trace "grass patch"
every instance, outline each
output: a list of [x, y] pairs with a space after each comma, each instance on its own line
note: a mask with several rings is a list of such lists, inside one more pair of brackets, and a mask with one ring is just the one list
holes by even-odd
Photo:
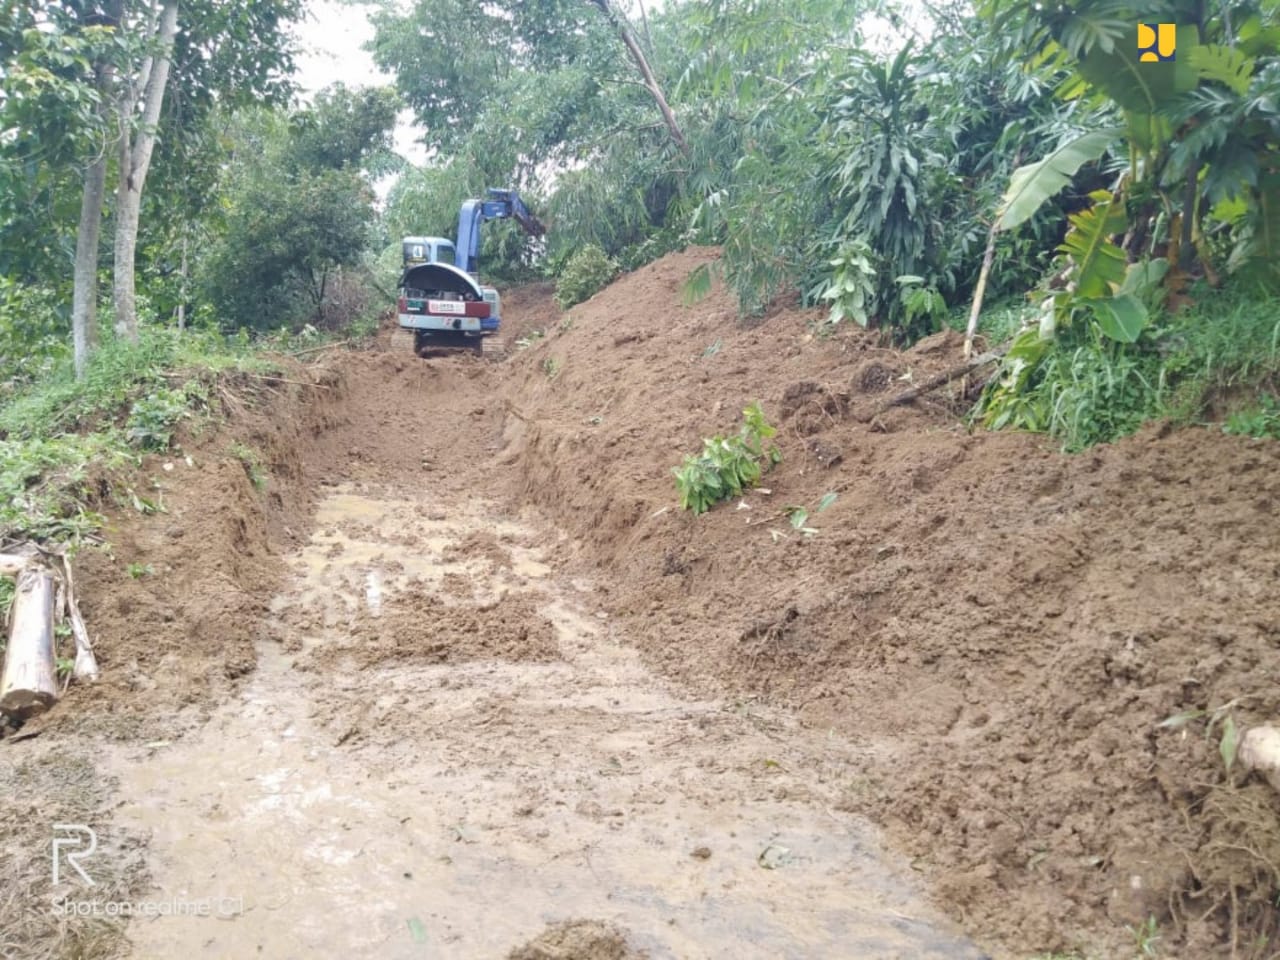
[[229, 370], [269, 373], [278, 371], [277, 366], [252, 352], [246, 339], [227, 339], [213, 333], [189, 331], [182, 334], [166, 329], [143, 330], [138, 344], [112, 337], [93, 355], [82, 378], [77, 380], [69, 361], [58, 366], [52, 375], [16, 393], [0, 411], [0, 435], [8, 439], [50, 436], [80, 428], [92, 428], [105, 419], [116, 419], [141, 397], [161, 391], [193, 391], [189, 383]]
[[[47, 377], [18, 391], [0, 410], [0, 537], [77, 543], [100, 526], [103, 518], [92, 509], [111, 490], [110, 476], [116, 469], [139, 465], [142, 452], [169, 450], [181, 419], [207, 413], [216, 378], [227, 372], [275, 373], [279, 366], [251, 351], [247, 338], [227, 339], [213, 333], [156, 329], [142, 331], [138, 344], [112, 338], [93, 356], [81, 380], [66, 361]], [[130, 491], [134, 506], [145, 511], [148, 504]]]
[[1074, 451], [1129, 435], [1151, 420], [1167, 419], [1179, 424], [1219, 422], [1225, 417], [1228, 432], [1271, 437], [1280, 429], [1274, 397], [1280, 380], [1280, 302], [1201, 287], [1194, 306], [1176, 314], [1158, 316], [1133, 345], [1108, 340], [1091, 324], [1078, 322], [1048, 342], [1028, 342], [1010, 353], [999, 376], [989, 384], [975, 413], [988, 425], [1051, 433], [1062, 440], [1065, 450]]
[[[1021, 327], [1024, 321], [1035, 313], [1034, 307], [1023, 296], [987, 305], [980, 314], [977, 334], [986, 338], [988, 342], [994, 345], [1004, 343], [1013, 337]], [[946, 317], [945, 324], [947, 328], [962, 333], [966, 332], [970, 310], [970, 304], [964, 304], [953, 309]]]
[[1280, 439], [1280, 403], [1274, 395], [1265, 395], [1260, 398], [1258, 406], [1233, 412], [1229, 415], [1223, 428], [1226, 433], [1262, 439]]

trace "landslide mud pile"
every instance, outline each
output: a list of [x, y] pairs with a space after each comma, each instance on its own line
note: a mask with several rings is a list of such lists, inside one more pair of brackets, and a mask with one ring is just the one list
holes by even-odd
[[[1274, 937], [1280, 806], [1267, 786], [1228, 776], [1204, 718], [1172, 730], [1157, 725], [1178, 713], [1225, 706], [1242, 727], [1280, 714], [1275, 672], [1280, 636], [1280, 447], [1197, 429], [1166, 433], [1158, 429], [1069, 458], [1038, 437], [970, 432], [951, 413], [956, 387], [862, 422], [876, 402], [957, 362], [957, 338], [939, 335], [902, 354], [881, 349], [861, 330], [815, 340], [811, 312], [783, 307], [756, 324], [741, 324], [724, 292], [688, 309], [679, 306], [683, 278], [714, 253], [691, 249], [621, 278], [513, 356], [501, 463], [514, 495], [541, 505], [574, 538], [577, 561], [609, 572], [612, 607], [651, 662], [691, 683], [789, 702], [811, 720], [873, 745], [881, 760], [848, 787], [845, 806], [889, 826], [955, 917], [1015, 950], [1133, 950], [1132, 928], [1156, 919], [1165, 949], [1185, 957], [1248, 955], [1259, 934]], [[757, 398], [777, 427], [783, 462], [749, 495], [699, 518], [678, 509], [670, 470], [706, 436], [735, 432], [742, 407]], [[786, 521], [790, 505], [806, 506], [815, 535], [802, 535]], [[828, 492], [838, 496], [829, 510], [815, 511]]]
[[[886, 826], [943, 908], [998, 957], [1080, 949], [1081, 956], [1132, 956], [1135, 930], [1155, 918], [1165, 955], [1192, 958], [1264, 955], [1274, 938], [1280, 807], [1269, 787], [1225, 770], [1217, 748], [1226, 715], [1242, 728], [1280, 715], [1274, 670], [1280, 641], [1280, 447], [1201, 430], [1146, 433], [1069, 458], [1038, 437], [970, 432], [955, 414], [967, 406], [956, 383], [910, 405], [882, 409], [884, 400], [957, 363], [959, 342], [944, 335], [897, 353], [858, 329], [816, 339], [813, 312], [783, 305], [762, 320], [743, 324], [723, 291], [687, 309], [679, 296], [689, 271], [715, 254], [691, 249], [628, 275], [565, 315], [554, 308], [549, 285], [507, 294], [505, 358], [418, 360], [403, 350], [324, 355], [295, 377], [316, 385], [230, 383], [226, 425], [184, 438], [183, 452], [146, 461], [133, 487], [162, 511], [107, 504], [111, 551], [82, 554], [84, 603], [105, 679], [70, 691], [53, 715], [23, 730], [41, 737], [11, 747], [63, 753], [94, 738], [169, 742], [243, 687], [270, 632], [268, 603], [281, 586], [284, 557], [313, 534], [315, 504], [339, 483], [391, 484], [430, 512], [479, 497], [537, 509], [564, 533], [542, 546], [557, 574], [586, 576], [613, 635], [694, 691], [781, 704], [869, 756], [836, 805]], [[480, 611], [448, 629], [438, 605], [391, 602], [395, 637], [358, 629], [351, 637], [359, 669], [465, 664], [493, 657], [538, 664], [547, 654], [545, 630], [533, 612]], [[711, 434], [735, 432], [744, 405], [760, 400], [784, 458], [749, 495], [698, 518], [679, 510], [670, 469]], [[468, 562], [491, 562], [496, 544], [480, 535], [452, 547]], [[1203, 716], [1171, 729], [1160, 722], [1191, 710], [1220, 711], [1211, 732]], [[0, 804], [0, 824], [33, 823], [27, 807]], [[465, 599], [475, 586], [454, 573], [441, 590]], [[792, 506], [808, 509], [808, 536], [787, 521]], [[257, 485], [244, 450], [251, 447], [270, 479]], [[27, 879], [43, 877], [48, 857], [40, 851]], [[557, 950], [555, 938], [525, 951]]]

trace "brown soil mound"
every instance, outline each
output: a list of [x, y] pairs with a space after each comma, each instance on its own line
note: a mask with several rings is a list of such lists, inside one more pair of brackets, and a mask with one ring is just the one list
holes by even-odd
[[547, 661], [557, 658], [558, 649], [552, 624], [536, 612], [542, 601], [531, 594], [509, 594], [494, 602], [470, 606], [449, 605], [430, 595], [409, 594], [397, 597], [380, 617], [363, 616], [351, 632], [352, 645], [332, 644], [317, 649], [326, 660], [352, 654], [360, 667], [385, 665], [401, 659], [421, 663], [458, 663], [480, 659]]
[[[816, 314], [784, 309], [747, 329], [721, 293], [688, 310], [677, 307], [680, 282], [712, 253], [690, 250], [630, 274], [573, 312], [574, 323], [515, 358], [503, 462], [515, 467], [514, 494], [538, 503], [575, 537], [582, 563], [609, 572], [610, 609], [655, 664], [693, 683], [723, 685], [790, 701], [812, 720], [879, 746], [884, 760], [850, 785], [846, 805], [892, 827], [949, 909], [973, 930], [1026, 951], [1083, 949], [1089, 955], [1132, 949], [1131, 927], [1156, 917], [1164, 947], [1188, 958], [1227, 954], [1231, 940], [1271, 931], [1265, 900], [1276, 892], [1279, 855], [1270, 830], [1226, 867], [1222, 837], [1280, 809], [1266, 789], [1247, 787], [1253, 821], [1243, 814], [1203, 720], [1180, 732], [1156, 726], [1178, 711], [1229, 704], [1241, 726], [1276, 717], [1280, 702], [1271, 674], [1280, 640], [1280, 598], [1273, 589], [1280, 532], [1280, 447], [1197, 429], [1166, 435], [1158, 429], [1072, 458], [1038, 437], [970, 433], [948, 414], [948, 390], [861, 424], [850, 412], [865, 394], [880, 399], [957, 362], [959, 338], [941, 334], [902, 354], [880, 350], [871, 334], [849, 330], [823, 342], [809, 332]], [[735, 431], [740, 408], [758, 397], [777, 426], [783, 462], [749, 495], [699, 518], [678, 510], [670, 470], [707, 435]], [[805, 505], [812, 536], [791, 528], [784, 509]], [[816, 508], [828, 492], [838, 497], [823, 513]]]
[[471, 533], [458, 543], [448, 545], [442, 553], [442, 559], [447, 562], [469, 557], [479, 557], [494, 568], [509, 567], [511, 564], [511, 553], [500, 544], [497, 536], [487, 531]]
[[508, 956], [509, 960], [642, 960], [649, 954], [630, 949], [623, 934], [612, 925], [596, 921], [576, 920], [556, 924], [527, 944], [512, 951]]

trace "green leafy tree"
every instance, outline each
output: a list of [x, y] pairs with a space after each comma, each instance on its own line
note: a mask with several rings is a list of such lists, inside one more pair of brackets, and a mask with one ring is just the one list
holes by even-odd
[[266, 110], [241, 116], [236, 133], [235, 161], [224, 187], [229, 202], [225, 225], [202, 267], [202, 285], [225, 325], [267, 329], [299, 324], [308, 318], [323, 322], [334, 271], [359, 264], [370, 242], [374, 198], [368, 175], [387, 166], [397, 101], [389, 90], [353, 91], [337, 85], [318, 96], [314, 105], [287, 115]]
[[[112, 266], [116, 318], [128, 334], [136, 330], [139, 271], [159, 248], [155, 238], [187, 235], [171, 227], [207, 206], [218, 144], [205, 123], [214, 106], [285, 94], [291, 59], [284, 27], [301, 9], [300, 0], [272, 0], [251, 4], [228, 4], [207, 0], [145, 4], [132, 0], [10, 0], [0, 18], [0, 116], [6, 135], [0, 145], [0, 232], [12, 244], [0, 243], [0, 274], [57, 290], [70, 287], [77, 368], [95, 346], [100, 226], [110, 199], [105, 185], [114, 177]], [[147, 205], [143, 186], [158, 187], [169, 202]]]

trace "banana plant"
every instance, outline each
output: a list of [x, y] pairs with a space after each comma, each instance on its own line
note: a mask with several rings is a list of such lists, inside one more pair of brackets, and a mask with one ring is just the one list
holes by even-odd
[[[1092, 197], [1096, 205], [1071, 217], [1071, 229], [1059, 250], [1066, 260], [1061, 292], [1052, 295], [1057, 323], [1084, 309], [1110, 339], [1133, 343], [1145, 325], [1147, 310], [1142, 298], [1124, 288], [1129, 260], [1155, 264], [1169, 287], [1182, 286], [1197, 257], [1206, 276], [1217, 276], [1205, 255], [1203, 224], [1207, 216], [1226, 226], [1235, 241], [1228, 264], [1268, 284], [1280, 282], [1280, 174], [1274, 159], [1280, 135], [1280, 27], [1248, 9], [1211, 8], [1198, 0], [1136, 4], [1097, 0], [1069, 7], [991, 0], [984, 11], [999, 22], [1019, 24], [1038, 55], [1035, 64], [1068, 70], [1058, 95], [1078, 103], [1088, 117], [1105, 125], [1070, 136], [1048, 155], [1015, 171], [998, 213], [997, 230], [1014, 229], [1073, 181], [1080, 169], [1110, 153], [1126, 160], [1112, 189]], [[1138, 23], [1177, 23], [1175, 59], [1167, 62], [1144, 62], [1138, 48]]]

